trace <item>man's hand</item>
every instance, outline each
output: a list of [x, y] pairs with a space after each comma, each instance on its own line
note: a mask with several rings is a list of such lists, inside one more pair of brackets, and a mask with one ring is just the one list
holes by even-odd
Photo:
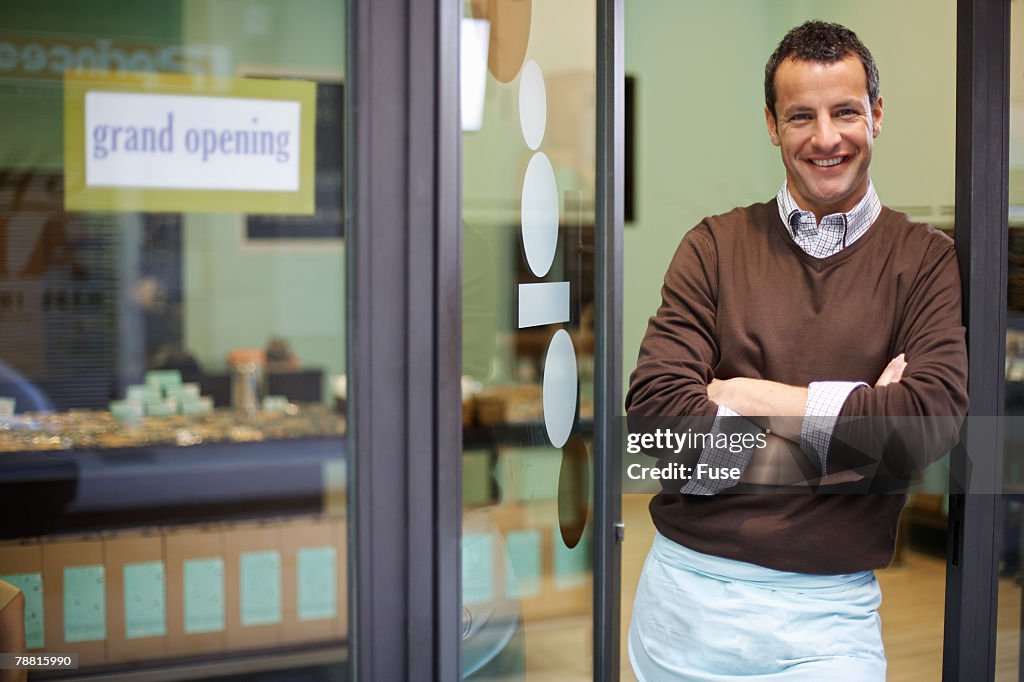
[[778, 437], [773, 434], [767, 434], [765, 447], [755, 447], [750, 460], [742, 474], [739, 482], [753, 484], [779, 486], [807, 485], [811, 481], [817, 480], [821, 476], [797, 445], [791, 441]]
[[739, 377], [726, 380], [713, 380], [708, 386], [708, 398], [718, 404], [724, 405], [741, 415], [750, 419], [762, 427], [788, 440], [799, 443], [802, 419], [806, 409], [807, 395], [807, 388], [792, 386], [776, 382]]
[[898, 383], [902, 377], [903, 373], [907, 366], [905, 359], [905, 354], [901, 353], [890, 361], [874, 385], [876, 387], [880, 387], [888, 385], [891, 383]]

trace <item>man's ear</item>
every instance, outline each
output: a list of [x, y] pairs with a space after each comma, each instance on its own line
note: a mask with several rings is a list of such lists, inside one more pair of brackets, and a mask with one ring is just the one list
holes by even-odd
[[780, 141], [777, 128], [777, 123], [775, 117], [770, 108], [766, 106], [764, 110], [765, 118], [769, 136], [771, 141], [774, 146], [780, 146]]
[[873, 121], [872, 134], [873, 138], [877, 138], [879, 136], [881, 129], [883, 115], [882, 106], [882, 98], [880, 95], [872, 107], [872, 123]]

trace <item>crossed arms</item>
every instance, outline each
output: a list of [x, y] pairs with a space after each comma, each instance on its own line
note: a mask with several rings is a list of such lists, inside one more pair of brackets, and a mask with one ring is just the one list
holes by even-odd
[[[710, 424], [723, 406], [771, 430], [771, 446], [757, 457], [771, 460], [768, 450], [782, 450], [803, 474], [811, 467], [818, 478], [879, 463], [889, 472], [904, 473], [919, 469], [941, 456], [956, 439], [959, 421], [953, 418], [922, 440], [897, 432], [884, 419], [891, 417], [961, 417], [966, 411], [966, 353], [961, 316], [960, 282], [951, 242], [937, 235], [926, 235], [912, 246], [920, 261], [916, 271], [900, 271], [900, 286], [908, 286], [893, 320], [876, 320], [894, 324], [890, 345], [902, 352], [876, 376], [863, 376], [871, 362], [861, 364], [859, 387], [848, 393], [831, 422], [836, 431], [827, 433], [824, 457], [808, 453], [794, 458], [814, 421], [806, 419], [809, 386], [796, 386], [750, 377], [716, 377], [716, 367], [735, 365], [719, 337], [719, 276], [730, 265], [719, 261], [715, 237], [707, 220], [685, 235], [666, 274], [661, 307], [650, 321], [627, 397], [627, 415], [701, 418]], [[867, 435], [854, 437], [849, 421], [861, 418], [873, 424]], [[750, 471], [764, 470], [763, 461], [750, 460]], [[877, 358], [874, 372], [880, 372], [886, 359]], [[884, 300], [879, 307], [891, 310], [892, 301]], [[872, 273], [866, 274], [866, 286], [871, 286]], [[837, 377], [821, 376], [824, 383]]]
[[[740, 416], [746, 417], [768, 431], [766, 447], [754, 450], [745, 458], [741, 482], [768, 485], [795, 485], [821, 478], [822, 474], [808, 455], [800, 447], [809, 393], [808, 387], [792, 386], [767, 380], [739, 377], [731, 379], [713, 379], [707, 386], [708, 398]], [[873, 386], [880, 387], [899, 382], [908, 365], [902, 353], [890, 361]], [[859, 474], [851, 474], [848, 470], [821, 481], [836, 483], [859, 479]], [[757, 415], [774, 415], [769, 417], [762, 417]]]

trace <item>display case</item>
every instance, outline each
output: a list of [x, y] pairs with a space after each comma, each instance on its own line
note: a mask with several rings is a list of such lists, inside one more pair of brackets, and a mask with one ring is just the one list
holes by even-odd
[[255, 415], [223, 407], [201, 415], [148, 416], [118, 420], [108, 411], [77, 410], [64, 413], [25, 413], [4, 418], [0, 439], [0, 578], [20, 588], [26, 596], [26, 647], [30, 652], [78, 654], [78, 671], [33, 672], [33, 678], [193, 679], [231, 670], [253, 676], [283, 667], [330, 666], [342, 670], [347, 636], [345, 446], [345, 419], [329, 405], [287, 402], [280, 411], [259, 410]]

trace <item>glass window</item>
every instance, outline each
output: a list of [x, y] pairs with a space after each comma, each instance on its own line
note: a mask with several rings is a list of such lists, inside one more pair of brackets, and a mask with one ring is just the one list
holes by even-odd
[[0, 577], [25, 594], [24, 645], [28, 651], [78, 653], [81, 668], [106, 669], [129, 664], [158, 667], [197, 653], [246, 666], [251, 679], [262, 672], [243, 656], [252, 648], [284, 654], [319, 643], [303, 664], [342, 671], [347, 627], [345, 280], [345, 3], [341, 0], [289, 3], [282, 0], [176, 1], [167, 2], [3, 3], [4, 27], [0, 39], [0, 252], [0, 508], [4, 517]]

